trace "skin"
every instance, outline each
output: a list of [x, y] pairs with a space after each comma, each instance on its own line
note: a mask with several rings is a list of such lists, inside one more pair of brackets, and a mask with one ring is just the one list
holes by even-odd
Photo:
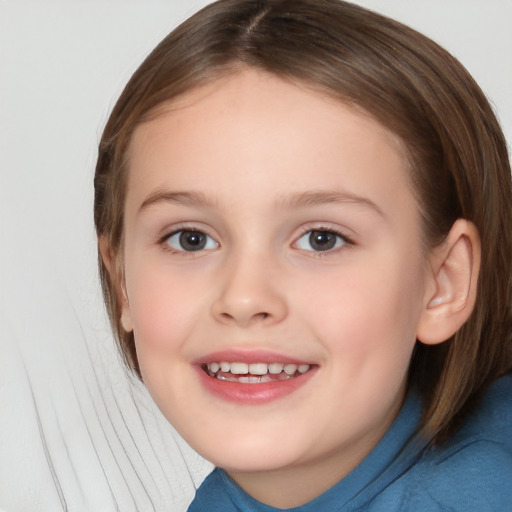
[[[184, 95], [157, 118], [138, 127], [132, 140], [125, 217], [123, 327], [134, 332], [143, 381], [162, 412], [192, 446], [205, 457], [222, 468], [249, 493], [263, 502], [280, 507], [296, 506], [311, 500], [349, 473], [370, 452], [395, 419], [405, 396], [407, 370], [419, 327], [435, 291], [431, 261], [422, 248], [417, 206], [408, 181], [403, 146], [393, 135], [371, 118], [319, 93], [255, 70], [245, 70]], [[211, 394], [200, 381], [196, 361], [221, 350], [268, 351], [311, 364], [314, 370], [304, 384], [285, 396], [261, 404], [236, 403]], [[172, 232], [195, 229], [208, 235], [205, 250], [185, 252]], [[340, 233], [333, 250], [315, 251], [308, 241], [312, 229]]]

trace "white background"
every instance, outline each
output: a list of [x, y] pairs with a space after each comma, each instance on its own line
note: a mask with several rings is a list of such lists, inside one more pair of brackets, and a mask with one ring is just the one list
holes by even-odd
[[[210, 468], [185, 446], [157, 412], [141, 387], [130, 382], [121, 369], [103, 312], [96, 271], [96, 250], [92, 218], [93, 178], [97, 143], [109, 112], [131, 73], [157, 42], [178, 23], [207, 2], [195, 0], [61, 0], [0, 0], [0, 491], [0, 506], [8, 510], [124, 510], [185, 510], [195, 487]], [[361, 0], [356, 2], [405, 22], [441, 43], [463, 62], [487, 93], [501, 120], [510, 145], [512, 134], [512, 0]]]

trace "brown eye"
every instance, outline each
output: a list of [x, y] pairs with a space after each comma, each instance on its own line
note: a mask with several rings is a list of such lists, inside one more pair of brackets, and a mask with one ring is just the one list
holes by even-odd
[[180, 230], [171, 235], [166, 241], [169, 246], [175, 250], [189, 252], [213, 249], [219, 246], [210, 236], [200, 231], [192, 230]]

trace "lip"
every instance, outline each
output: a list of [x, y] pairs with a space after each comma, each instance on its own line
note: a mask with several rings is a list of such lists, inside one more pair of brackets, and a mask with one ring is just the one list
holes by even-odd
[[[233, 350], [211, 353], [192, 362], [197, 373], [202, 386], [209, 393], [222, 400], [242, 405], [263, 405], [280, 399], [293, 393], [306, 384], [314, 375], [318, 369], [318, 365], [274, 352], [262, 351], [237, 351]], [[276, 362], [288, 364], [311, 364], [310, 370], [296, 377], [286, 380], [252, 384], [220, 380], [209, 376], [203, 369], [204, 364], [217, 361], [239, 362], [249, 364], [257, 362], [271, 364]]]
[[227, 350], [211, 353], [206, 355], [193, 361], [193, 364], [201, 365], [213, 362], [227, 361], [228, 362], [237, 362], [250, 364], [253, 363], [262, 363], [271, 364], [277, 362], [287, 364], [295, 364], [299, 365], [304, 364], [313, 364], [309, 361], [302, 360], [274, 352], [262, 350], [253, 350], [249, 351], [237, 350]]

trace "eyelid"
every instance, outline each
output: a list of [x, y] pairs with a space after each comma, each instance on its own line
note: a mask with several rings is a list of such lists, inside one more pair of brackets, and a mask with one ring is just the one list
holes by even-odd
[[[179, 224], [167, 229], [157, 240], [157, 245], [161, 247], [165, 250], [180, 254], [202, 253], [206, 251], [210, 251], [218, 248], [220, 244], [216, 237], [209, 232], [212, 231], [205, 226], [191, 223], [182, 223], [184, 224]], [[188, 251], [184, 249], [179, 249], [171, 246], [168, 242], [170, 238], [186, 231], [193, 232], [197, 232], [203, 234], [215, 243], [215, 247], [203, 248], [196, 251]]]
[[[311, 224], [302, 228], [298, 236], [295, 237], [292, 246], [295, 246], [296, 248], [305, 252], [309, 252], [313, 253], [317, 256], [330, 253], [335, 252], [345, 246], [353, 246], [355, 243], [352, 237], [347, 235], [345, 231], [337, 227]], [[306, 249], [297, 247], [298, 242], [306, 235], [316, 232], [324, 232], [333, 234], [343, 241], [339, 246], [323, 251], [316, 251], [313, 249]]]
[[[169, 246], [174, 250], [180, 252], [202, 252], [210, 250], [217, 248], [219, 244], [210, 236], [203, 232], [195, 230], [180, 230], [172, 234], [166, 239], [165, 243]], [[181, 235], [184, 233], [197, 233], [206, 237], [205, 246], [195, 249], [188, 250], [184, 248], [177, 247], [174, 245], [179, 245], [181, 242]], [[176, 238], [175, 242], [179, 242], [177, 244], [173, 245], [170, 243]]]

